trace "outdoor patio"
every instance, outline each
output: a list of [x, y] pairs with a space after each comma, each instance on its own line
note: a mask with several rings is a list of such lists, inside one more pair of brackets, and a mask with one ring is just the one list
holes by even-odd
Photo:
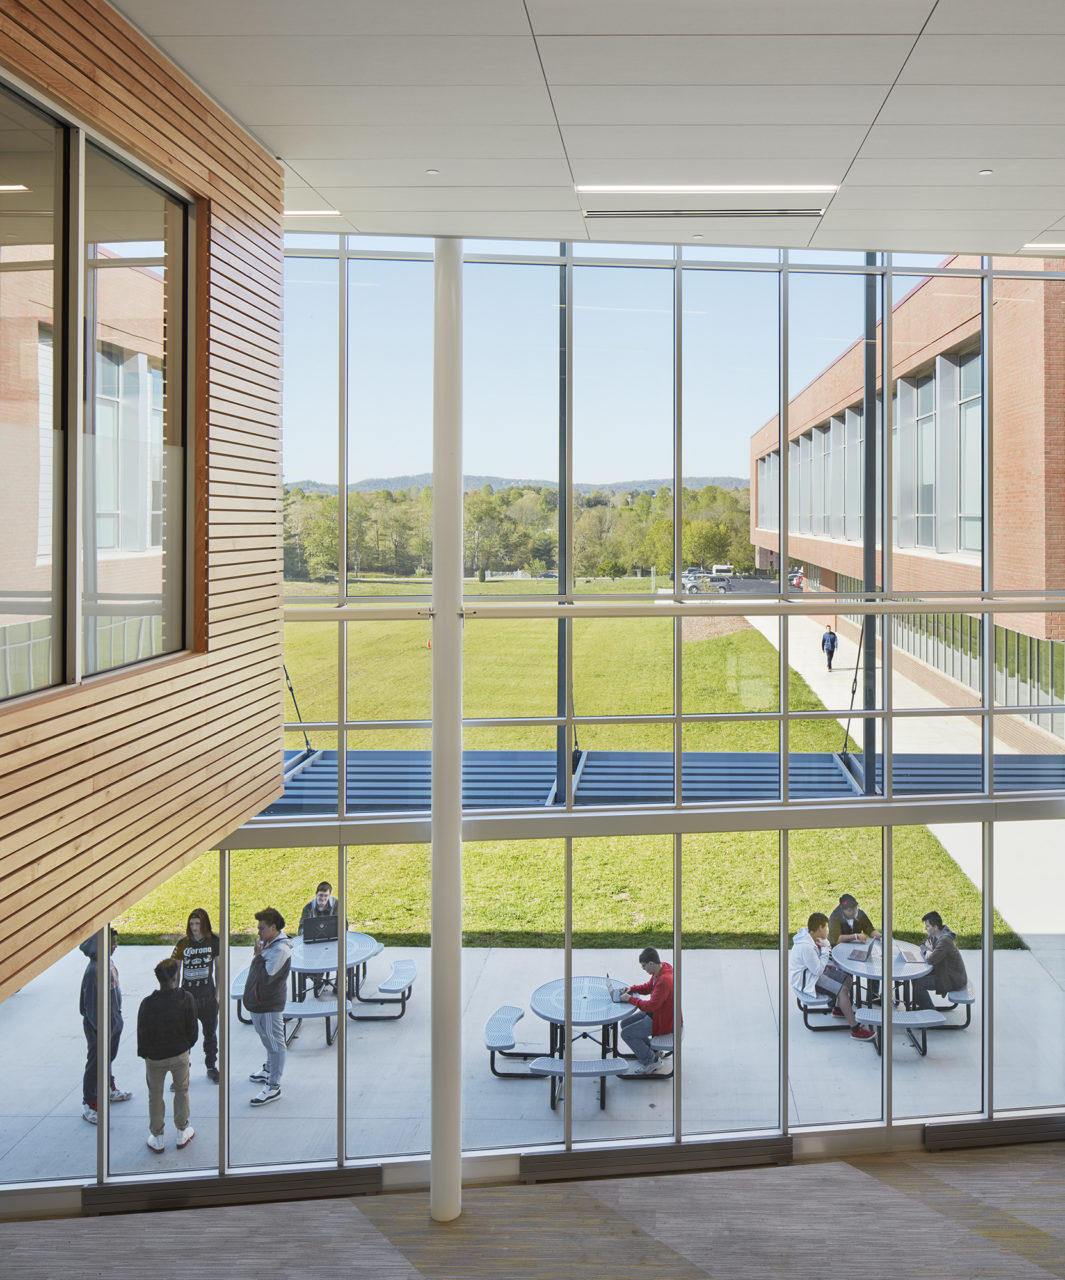
[[[0, 1006], [0, 1182], [95, 1176], [96, 1130], [80, 1117], [84, 1043], [77, 1003], [84, 958], [75, 951]], [[683, 1132], [705, 1134], [776, 1127], [778, 1043], [777, 952], [697, 949], [684, 954]], [[466, 950], [463, 959], [463, 1133], [467, 1149], [527, 1148], [562, 1141], [564, 1110], [550, 1111], [547, 1080], [493, 1078], [482, 1038], [485, 1021], [500, 1004], [513, 1003], [527, 1010], [516, 1028], [519, 1049], [546, 1051], [548, 1027], [528, 1009], [534, 987], [562, 975], [562, 955], [558, 951], [487, 948]], [[390, 947], [369, 965], [371, 982], [388, 974], [386, 961], [408, 954], [417, 960], [418, 976], [405, 1017], [379, 1026], [348, 1021], [347, 1155], [355, 1159], [423, 1153], [429, 1145], [429, 951]], [[231, 1003], [231, 1163], [245, 1165], [336, 1159], [336, 1046], [327, 1047], [321, 1021], [305, 1022], [289, 1051], [281, 1100], [263, 1111], [251, 1110], [248, 1076], [264, 1059], [254, 1030], [237, 1022]], [[1061, 1105], [1065, 1100], [1065, 987], [1030, 950], [996, 953], [995, 1097], [998, 1108]], [[191, 1108], [197, 1137], [186, 1151], [175, 1151], [169, 1093], [166, 1153], [155, 1156], [147, 1147], [147, 1106], [143, 1067], [136, 1055], [136, 1011], [141, 998], [155, 987], [152, 969], [168, 948], [120, 946], [114, 955], [122, 978], [125, 1027], [115, 1069], [115, 1080], [135, 1096], [112, 1109], [111, 1171], [142, 1174], [217, 1167], [218, 1088], [205, 1078], [201, 1046], [192, 1049]], [[789, 1126], [876, 1122], [880, 1116], [881, 1062], [870, 1043], [807, 1031], [789, 1002]], [[920, 1058], [902, 1035], [892, 1053], [895, 1117], [975, 1112], [981, 1100], [980, 956], [968, 951], [964, 956], [979, 999], [967, 1031], [929, 1033], [928, 1057]], [[673, 1081], [610, 1079], [604, 1112], [598, 1108], [597, 1080], [576, 1081], [571, 1102], [575, 1142], [666, 1136], [673, 1132]], [[574, 972], [637, 979], [636, 941], [632, 950], [584, 950], [574, 954]], [[577, 1057], [598, 1055], [594, 1042], [578, 1041]], [[1055, 949], [1065, 958], [1065, 941], [1058, 935]], [[244, 963], [234, 948], [233, 972]]]

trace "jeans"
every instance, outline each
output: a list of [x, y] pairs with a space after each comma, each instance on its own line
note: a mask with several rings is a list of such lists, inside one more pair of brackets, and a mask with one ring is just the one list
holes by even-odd
[[147, 1082], [150, 1132], [157, 1137], [164, 1133], [165, 1104], [163, 1089], [167, 1073], [172, 1075], [174, 1087], [174, 1121], [176, 1128], [180, 1131], [188, 1127], [190, 1118], [188, 1090], [189, 1084], [189, 1050], [168, 1059], [145, 1059], [146, 1081]]
[[[83, 1016], [83, 1029], [87, 1044], [86, 1064], [83, 1079], [83, 1104], [97, 1105], [97, 1076], [98, 1040], [96, 1028]], [[109, 1049], [109, 1064], [113, 1062], [116, 1056], [124, 1023], [120, 1020], [112, 1028]], [[113, 1087], [115, 1082], [109, 1072], [109, 1083]]]
[[216, 1066], [218, 1050], [217, 1029], [219, 1008], [212, 984], [208, 996], [200, 996], [196, 986], [185, 987], [195, 999], [197, 1018], [202, 1028], [202, 1040], [206, 1067], [211, 1068]]
[[653, 1023], [650, 1015], [640, 1011], [635, 1011], [626, 1017], [620, 1024], [620, 1035], [623, 1040], [634, 1052], [641, 1065], [647, 1066], [653, 1061], [655, 1056], [650, 1044]]
[[933, 972], [913, 980], [911, 986], [913, 1000], [917, 1007], [923, 1009], [931, 1009], [935, 1006], [931, 995], [935, 985], [937, 975]]
[[266, 1051], [266, 1069], [270, 1086], [279, 1086], [284, 1071], [286, 1052], [283, 1012], [249, 1013], [252, 1024]]

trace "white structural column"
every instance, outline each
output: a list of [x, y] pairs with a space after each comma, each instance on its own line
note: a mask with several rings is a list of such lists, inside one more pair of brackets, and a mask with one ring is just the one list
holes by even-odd
[[462, 542], [462, 241], [449, 239], [435, 240], [434, 305], [433, 603], [431, 839], [432, 843], [431, 1118], [430, 1207], [433, 1220], [450, 1221], [461, 1213], [461, 895], [462, 733], [461, 725], [463, 549]]

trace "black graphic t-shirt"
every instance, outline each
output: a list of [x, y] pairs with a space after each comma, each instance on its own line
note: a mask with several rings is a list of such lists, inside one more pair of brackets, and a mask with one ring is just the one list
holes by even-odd
[[187, 988], [198, 988], [204, 983], [209, 983], [213, 991], [214, 979], [214, 962], [220, 951], [220, 942], [217, 936], [197, 941], [186, 935], [175, 947], [173, 958], [182, 962], [183, 968], [182, 985]]

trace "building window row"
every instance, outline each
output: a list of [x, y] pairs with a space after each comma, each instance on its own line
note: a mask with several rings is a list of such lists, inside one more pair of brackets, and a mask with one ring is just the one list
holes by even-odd
[[[78, 127], [46, 115], [33, 103], [0, 88], [10, 126], [0, 149], [11, 190], [2, 194], [3, 235], [0, 245], [0, 496], [6, 516], [5, 555], [0, 562], [0, 699], [33, 692], [185, 647], [185, 567], [187, 492], [185, 366], [190, 222], [188, 204], [87, 140], [78, 184], [61, 172], [77, 141]], [[71, 385], [80, 363], [83, 385]]]

